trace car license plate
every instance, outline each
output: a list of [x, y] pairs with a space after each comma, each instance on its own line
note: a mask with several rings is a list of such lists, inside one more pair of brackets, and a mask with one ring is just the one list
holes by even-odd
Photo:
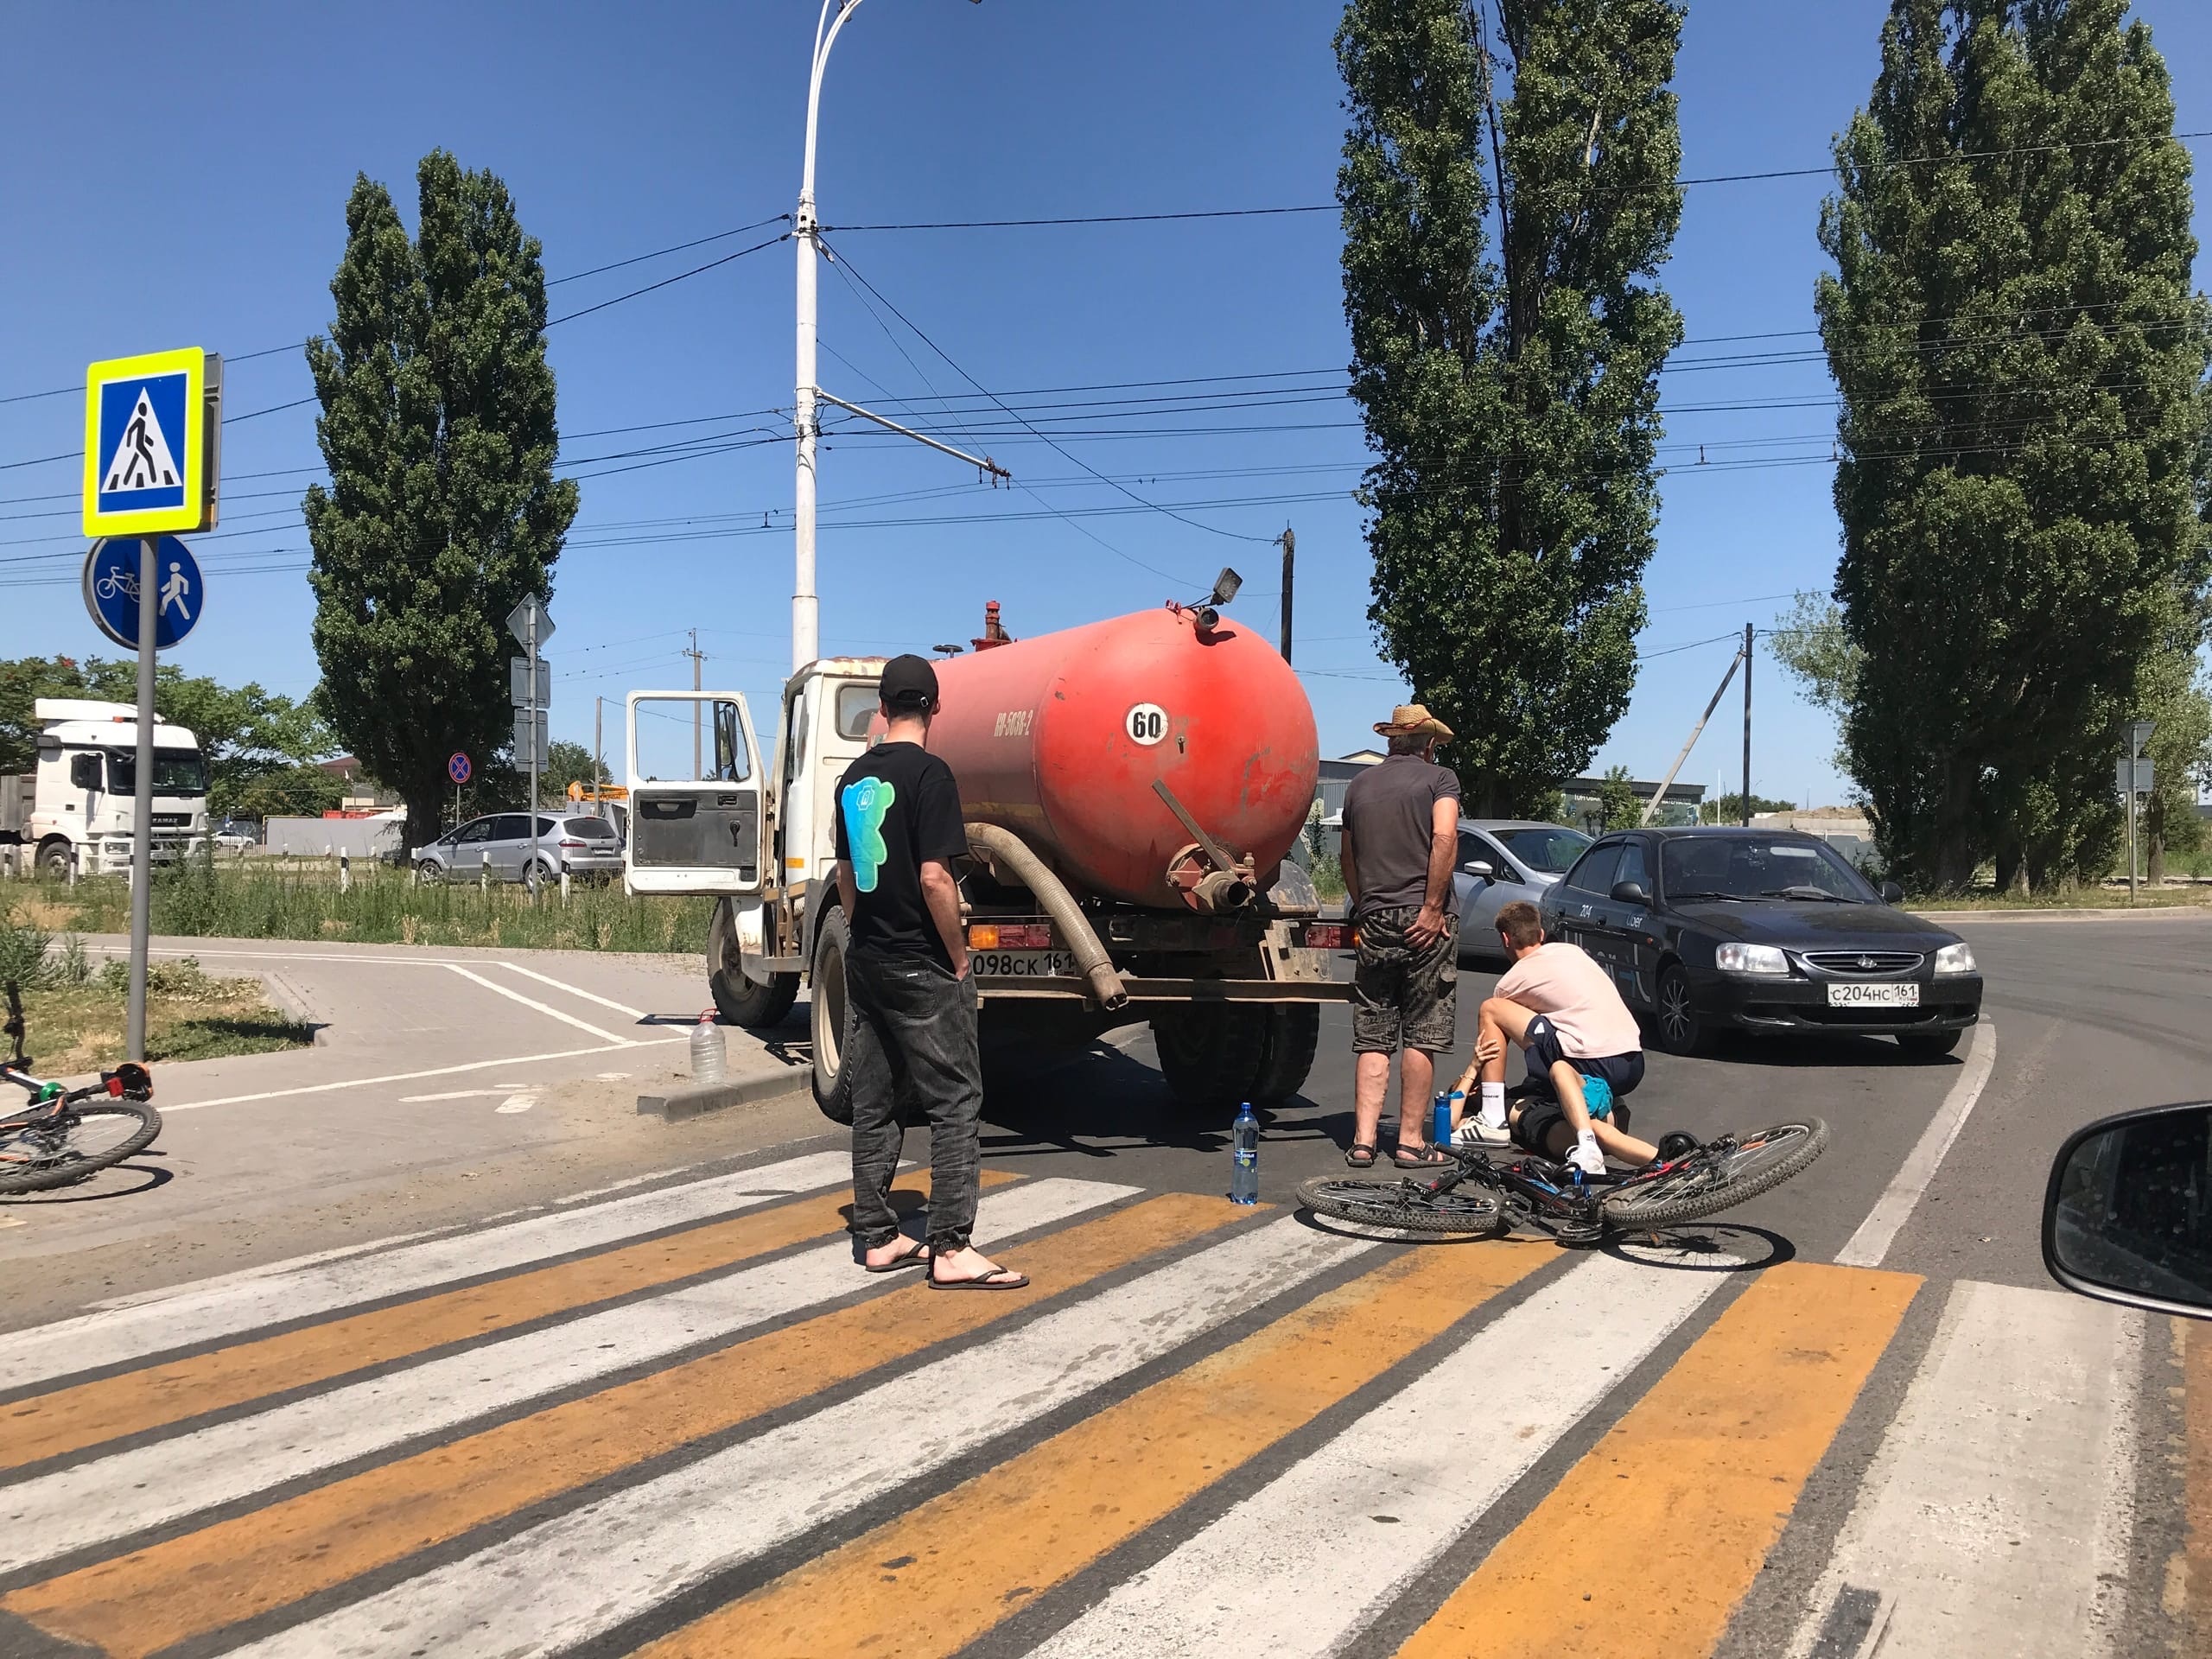
[[1072, 952], [1052, 950], [985, 950], [970, 952], [970, 971], [977, 976], [1023, 978], [1045, 977], [1075, 977], [1078, 972]]
[[1916, 982], [1831, 982], [1826, 988], [1828, 1007], [1918, 1007], [1920, 987]]

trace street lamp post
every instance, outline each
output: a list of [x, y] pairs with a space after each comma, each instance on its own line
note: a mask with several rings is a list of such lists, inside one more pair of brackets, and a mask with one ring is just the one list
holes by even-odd
[[[801, 184], [792, 233], [796, 246], [796, 376], [794, 419], [797, 438], [794, 509], [795, 545], [795, 589], [792, 600], [792, 667], [794, 671], [817, 658], [819, 613], [817, 588], [817, 460], [821, 392], [817, 381], [817, 262], [819, 236], [814, 188], [819, 101], [827, 60], [837, 35], [863, 0], [824, 0], [818, 19], [810, 78]], [[842, 400], [831, 399], [841, 407], [970, 463], [996, 480], [1010, 476], [988, 458], [967, 455]]]

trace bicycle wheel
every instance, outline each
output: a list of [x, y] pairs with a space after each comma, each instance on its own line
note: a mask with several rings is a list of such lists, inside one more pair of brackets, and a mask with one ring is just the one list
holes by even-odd
[[1506, 1231], [1506, 1220], [1497, 1194], [1486, 1189], [1467, 1185], [1433, 1194], [1421, 1185], [1404, 1180], [1387, 1182], [1315, 1178], [1299, 1185], [1299, 1200], [1316, 1214], [1362, 1224], [1421, 1233], [1491, 1236]]
[[161, 1129], [160, 1116], [149, 1104], [102, 1097], [73, 1109], [53, 1128], [19, 1125], [0, 1132], [0, 1194], [26, 1192], [72, 1184], [138, 1153], [155, 1140]]
[[1618, 1228], [1637, 1230], [1702, 1217], [1733, 1206], [1791, 1178], [1812, 1164], [1825, 1149], [1829, 1132], [1823, 1120], [1810, 1118], [1745, 1135], [1690, 1156], [1675, 1167], [1660, 1169], [1646, 1177], [1633, 1177], [1604, 1194], [1599, 1202], [1606, 1222]]

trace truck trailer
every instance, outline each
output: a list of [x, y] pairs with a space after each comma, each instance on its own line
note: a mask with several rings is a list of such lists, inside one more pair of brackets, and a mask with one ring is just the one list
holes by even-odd
[[[1271, 641], [1222, 617], [1217, 603], [1151, 610], [1019, 641], [988, 626], [971, 652], [939, 664], [940, 705], [927, 746], [949, 763], [960, 786], [969, 857], [957, 869], [977, 990], [988, 1028], [1079, 1049], [1113, 1028], [1148, 1021], [1170, 1091], [1187, 1106], [1214, 1112], [1296, 1094], [1314, 1058], [1321, 1006], [1349, 995], [1328, 971], [1328, 953], [1347, 943], [1344, 925], [1323, 920], [1311, 877], [1287, 856], [1306, 819], [1319, 772], [1317, 728], [1302, 686]], [[885, 658], [825, 658], [787, 680], [772, 766], [764, 771], [746, 699], [731, 692], [639, 691], [627, 697], [632, 828], [625, 861], [631, 891], [715, 894], [706, 968], [722, 1017], [755, 1028], [779, 1023], [804, 984], [810, 989], [815, 1100], [834, 1122], [852, 1116], [842, 1066], [848, 931], [836, 879], [834, 790], [847, 765], [881, 734], [877, 685]], [[675, 783], [641, 773], [639, 721], [703, 702], [701, 778]]]
[[[40, 723], [34, 771], [0, 778], [0, 842], [28, 851], [37, 874], [57, 880], [78, 874], [127, 874], [130, 868], [137, 734], [137, 711], [131, 705], [76, 699], [36, 699], [33, 714]], [[156, 716], [153, 740], [152, 858], [156, 864], [169, 863], [199, 849], [207, 834], [206, 800], [208, 785], [206, 764], [194, 733]]]

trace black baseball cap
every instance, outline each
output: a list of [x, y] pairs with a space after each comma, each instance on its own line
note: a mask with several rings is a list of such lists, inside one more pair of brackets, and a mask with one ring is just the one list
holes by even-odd
[[939, 694], [938, 679], [932, 664], [914, 654], [902, 654], [888, 661], [880, 681], [880, 701], [891, 709], [906, 712], [931, 712], [937, 706]]

